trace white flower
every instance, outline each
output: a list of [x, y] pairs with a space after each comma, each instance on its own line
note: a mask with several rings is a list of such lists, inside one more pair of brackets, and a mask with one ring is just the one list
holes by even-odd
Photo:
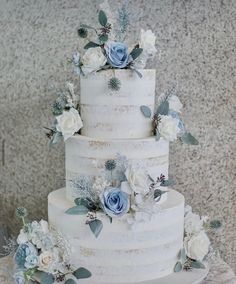
[[154, 33], [150, 30], [144, 31], [142, 28], [141, 31], [140, 42], [139, 44], [142, 49], [143, 47], [143, 52], [149, 55], [149, 56], [153, 56], [157, 51], [156, 46], [155, 48], [156, 37]]
[[192, 236], [190, 235], [198, 234], [203, 228], [203, 221], [198, 214], [196, 214], [191, 211], [189, 211], [185, 216], [184, 225], [186, 234]]
[[22, 244], [28, 242], [29, 240], [28, 234], [24, 232], [23, 228], [22, 230], [21, 228], [20, 233], [17, 238], [17, 242], [18, 244]]
[[75, 133], [79, 131], [83, 126], [83, 124], [80, 116], [77, 110], [71, 107], [69, 111], [63, 111], [62, 115], [60, 115], [56, 117], [57, 122], [56, 129], [57, 127], [57, 131], [61, 132], [64, 137], [64, 141], [65, 141]]
[[179, 120], [170, 116], [160, 115], [161, 120], [158, 125], [158, 130], [160, 134], [165, 140], [169, 141], [173, 141], [177, 139], [177, 135], [179, 131], [179, 126], [178, 128]]
[[48, 222], [44, 220], [41, 220], [39, 223], [41, 227], [41, 229], [44, 234], [48, 234], [49, 233], [49, 229]]
[[110, 184], [103, 176], [99, 176], [97, 177], [96, 177], [92, 186], [93, 190], [98, 194], [100, 195], [105, 189], [106, 188], [111, 185]]
[[85, 75], [98, 70], [103, 66], [106, 64], [107, 60], [100, 47], [95, 47], [97, 48], [89, 48], [85, 53], [82, 59], [83, 67], [82, 65], [82, 70]]
[[143, 169], [139, 168], [134, 168], [133, 166], [129, 166], [126, 170], [125, 175], [129, 184], [129, 185], [133, 191], [133, 192], [145, 195], [146, 194], [149, 192], [149, 180], [148, 175]]
[[175, 95], [173, 95], [168, 98], [169, 105], [169, 109], [176, 112], [180, 113], [183, 106], [181, 102], [177, 96]]
[[209, 251], [210, 241], [208, 237], [204, 231], [202, 230], [199, 234], [195, 235], [191, 238], [190, 239], [185, 241], [185, 245], [187, 256], [194, 260], [202, 261]]
[[58, 264], [59, 260], [59, 253], [58, 249], [54, 248], [53, 250], [45, 251], [40, 254], [39, 259], [39, 268], [37, 268], [41, 271], [49, 272], [53, 271], [54, 267], [55, 269]]

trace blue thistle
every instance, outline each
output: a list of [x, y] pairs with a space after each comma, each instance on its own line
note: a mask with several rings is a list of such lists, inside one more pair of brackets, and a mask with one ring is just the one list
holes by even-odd
[[15, 212], [17, 217], [20, 218], [25, 218], [26, 217], [28, 213], [26, 208], [22, 207], [18, 207], [16, 210], [16, 212]]
[[88, 36], [88, 32], [86, 28], [80, 28], [79, 27], [78, 32], [79, 37], [84, 38], [86, 38]]
[[109, 171], [113, 171], [116, 167], [116, 161], [112, 159], [111, 160], [107, 160], [105, 163], [105, 169]]
[[121, 87], [121, 82], [118, 78], [114, 77], [112, 77], [108, 82], [108, 86], [110, 90], [117, 91], [119, 91]]
[[210, 223], [210, 228], [213, 229], [217, 229], [221, 227], [222, 225], [220, 220], [212, 220]]

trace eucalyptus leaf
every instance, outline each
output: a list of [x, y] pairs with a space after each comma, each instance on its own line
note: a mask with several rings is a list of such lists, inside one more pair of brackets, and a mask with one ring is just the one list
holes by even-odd
[[84, 47], [84, 49], [94, 48], [100, 46], [98, 43], [92, 42], [88, 42]]
[[166, 100], [164, 100], [157, 109], [157, 114], [162, 115], [168, 115], [169, 109], [169, 102]]
[[105, 27], [107, 23], [107, 17], [104, 11], [102, 10], [99, 11], [98, 19], [100, 24]]
[[156, 141], [159, 141], [161, 137], [161, 136], [158, 130], [157, 129], [155, 137]]
[[88, 213], [89, 212], [88, 208], [83, 205], [77, 205], [73, 207], [68, 209], [65, 213], [71, 215], [83, 215]]
[[62, 140], [63, 137], [61, 132], [56, 131], [56, 133], [55, 131], [51, 139], [50, 144], [53, 145], [57, 144], [58, 143]]
[[77, 279], [81, 279], [90, 278], [92, 274], [91, 273], [90, 271], [83, 267], [81, 267], [79, 268], [73, 272], [73, 274]]
[[186, 253], [185, 248], [182, 248], [180, 251], [180, 256], [179, 256], [182, 263], [185, 263], [187, 259], [187, 257]]
[[142, 78], [142, 76], [141, 72], [140, 72], [136, 69], [132, 67], [129, 67], [140, 77], [138, 78]]
[[180, 138], [183, 143], [191, 145], [198, 145], [199, 143], [197, 139], [190, 134], [192, 133], [187, 132], [183, 134]]
[[140, 108], [141, 111], [145, 117], [150, 118], [152, 114], [151, 111], [151, 110], [148, 106], [142, 105]]
[[65, 284], [76, 284], [75, 280], [71, 279], [67, 279], [65, 282]]
[[108, 38], [108, 35], [107, 34], [103, 34], [99, 36], [99, 40], [101, 44], [105, 44], [103, 43], [107, 42]]
[[134, 48], [131, 52], [130, 54], [133, 60], [134, 60], [140, 56], [143, 51], [143, 49], [141, 48]]
[[97, 238], [101, 232], [103, 227], [103, 225], [101, 221], [97, 219], [94, 220], [90, 222], [89, 223], [90, 228], [93, 233], [95, 236]]
[[174, 272], [177, 272], [175, 273], [182, 271], [182, 269], [183, 267], [181, 262], [179, 261], [178, 261], [175, 266], [174, 268]]
[[91, 199], [87, 197], [88, 198], [76, 198], [74, 201], [77, 206], [81, 206], [81, 205], [85, 207], [89, 210], [95, 210], [97, 207]]
[[161, 182], [160, 186], [167, 187], [175, 184], [175, 182], [173, 180], [169, 179], [167, 180], [165, 180]]
[[40, 284], [53, 284], [54, 282], [54, 276], [51, 274], [45, 272], [41, 272], [40, 275]]
[[154, 198], [157, 202], [160, 201], [162, 195], [166, 193], [168, 191], [163, 191], [159, 189], [156, 189], [154, 192]]
[[197, 269], [205, 269], [205, 266], [202, 262], [198, 261], [192, 261], [191, 263], [191, 267]]

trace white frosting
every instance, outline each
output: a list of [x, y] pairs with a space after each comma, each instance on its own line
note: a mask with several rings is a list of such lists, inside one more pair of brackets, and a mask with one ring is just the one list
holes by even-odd
[[128, 224], [125, 216], [121, 218], [114, 218], [111, 224], [109, 220], [103, 213], [98, 213], [97, 218], [103, 221], [103, 229], [97, 240], [93, 235], [88, 225], [85, 224], [86, 216], [82, 215], [69, 215], [65, 214], [66, 210], [73, 206], [73, 202], [66, 199], [65, 189], [61, 189], [51, 193], [48, 198], [49, 221], [52, 226], [67, 236], [70, 241], [72, 249], [72, 257], [73, 263], [77, 266], [83, 266], [90, 270], [93, 276], [88, 283], [119, 283], [123, 283], [145, 281], [162, 277], [171, 273], [177, 260], [177, 255], [183, 244], [184, 208], [184, 197], [178, 192], [171, 190], [168, 194], [167, 200], [160, 205], [161, 211], [155, 214], [149, 222], [138, 224], [133, 230]]
[[67, 198], [73, 201], [77, 196], [78, 194], [73, 187], [72, 180], [80, 175], [91, 176], [100, 176], [104, 174], [105, 160], [116, 158], [117, 153], [123, 155], [134, 165], [140, 165], [145, 169], [147, 169], [150, 175], [155, 178], [163, 174], [168, 178], [169, 154], [169, 143], [162, 138], [158, 141], [153, 137], [142, 139], [100, 140], [78, 135], [76, 135], [66, 140], [66, 178]]
[[[130, 70], [107, 70], [85, 77], [81, 76], [80, 110], [84, 126], [83, 126], [81, 134], [86, 136], [105, 139], [138, 138], [144, 138], [152, 135], [152, 122], [150, 118], [144, 117], [140, 110], [140, 105], [145, 105], [149, 106], [153, 115], [155, 102], [155, 70], [141, 70], [142, 78], [139, 78], [135, 72]], [[121, 87], [119, 91], [111, 91], [108, 87], [108, 80], [115, 76], [121, 81]]]

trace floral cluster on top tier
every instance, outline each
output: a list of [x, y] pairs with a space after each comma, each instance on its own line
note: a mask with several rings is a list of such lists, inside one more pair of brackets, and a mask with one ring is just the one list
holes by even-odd
[[[140, 38], [138, 43], [133, 48], [129, 48], [125, 41], [126, 34], [129, 24], [130, 15], [126, 6], [124, 5], [118, 11], [117, 19], [114, 19], [114, 15], [110, 12], [110, 8], [106, 5], [105, 6], [106, 12], [101, 9], [98, 14], [98, 27], [94, 27], [86, 24], [81, 24], [78, 30], [78, 34], [80, 38], [87, 39], [88, 43], [83, 48], [87, 51], [82, 55], [78, 52], [73, 53], [72, 61], [74, 69], [77, 74], [87, 75], [93, 72], [110, 69], [132, 69], [142, 78], [142, 74], [136, 69], [145, 67], [148, 60], [156, 54], [157, 50], [155, 45], [156, 37], [151, 30], [145, 31], [141, 28]], [[120, 87], [120, 81], [116, 78], [112, 78], [108, 83], [109, 87], [114, 90], [118, 90]], [[90, 36], [95, 36], [94, 40], [89, 40]], [[110, 19], [106, 16], [108, 11]]]
[[184, 246], [179, 253], [179, 259], [175, 266], [174, 271], [177, 272], [184, 270], [188, 270], [193, 268], [200, 269], [204, 269], [205, 267], [204, 262], [207, 257], [212, 257], [210, 255], [213, 251], [211, 247], [211, 243], [208, 237], [206, 232], [211, 230], [215, 230], [221, 227], [221, 223], [219, 220], [215, 220], [209, 221], [208, 217], [205, 216], [201, 217], [197, 214], [192, 212], [192, 207], [187, 205], [185, 208], [184, 225]]
[[160, 206], [158, 206], [163, 199], [163, 195], [168, 192], [168, 186], [174, 183], [170, 180], [166, 180], [164, 175], [153, 179], [142, 166], [129, 164], [125, 156], [119, 155], [118, 154], [116, 160], [106, 160], [104, 167], [104, 174], [99, 177], [92, 178], [84, 176], [80, 176], [73, 180], [71, 182], [77, 197], [74, 201], [76, 205], [65, 212], [68, 214], [78, 214], [80, 215], [87, 214], [86, 224], [88, 224], [96, 237], [100, 234], [103, 226], [102, 222], [97, 216], [97, 212], [104, 212], [112, 222], [112, 218], [124, 218], [132, 227], [141, 222], [145, 222], [150, 220], [156, 212], [160, 211]]
[[15, 266], [15, 271], [14, 278], [16, 284], [26, 284], [31, 280], [35, 280], [35, 276], [38, 282], [42, 284], [65, 283], [76, 284], [78, 279], [87, 278], [91, 277], [91, 273], [86, 269], [82, 267], [75, 269], [70, 262], [70, 248], [69, 244], [64, 237], [54, 230], [50, 229], [47, 221], [42, 220], [39, 222], [35, 221], [31, 222], [27, 222], [27, 210], [22, 207], [16, 209], [16, 214], [23, 222], [23, 228], [21, 229], [17, 239], [17, 247], [14, 254]]

